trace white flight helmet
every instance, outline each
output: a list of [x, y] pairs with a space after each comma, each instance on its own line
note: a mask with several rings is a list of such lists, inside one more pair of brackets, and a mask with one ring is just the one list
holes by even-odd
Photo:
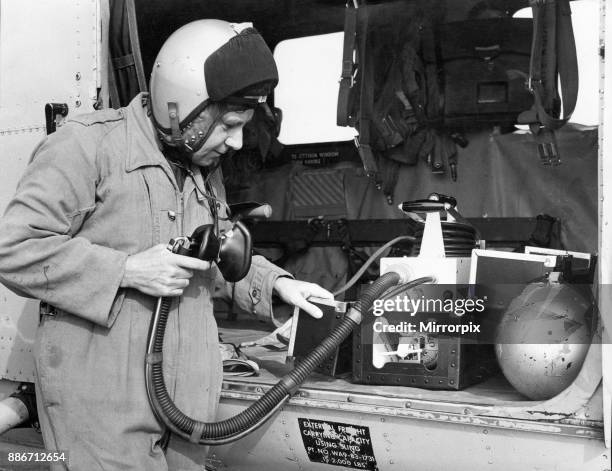
[[202, 111], [212, 102], [234, 103], [249, 108], [264, 102], [278, 82], [278, 74], [272, 53], [263, 39], [250, 23], [235, 24], [220, 20], [206, 19], [188, 23], [173, 33], [163, 45], [154, 63], [150, 83], [150, 99], [153, 121], [163, 141], [188, 152], [194, 152], [202, 146], [210, 134], [211, 129], [189, 134], [185, 132]]

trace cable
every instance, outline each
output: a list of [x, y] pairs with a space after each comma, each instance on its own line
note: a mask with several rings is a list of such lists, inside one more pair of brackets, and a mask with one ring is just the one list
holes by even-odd
[[[187, 172], [193, 178], [194, 185], [201, 194], [210, 201], [211, 200], [224, 206], [228, 215], [231, 215], [231, 211], [229, 206], [227, 202], [210, 194], [199, 186], [195, 177], [191, 169], [186, 168]], [[219, 166], [217, 164], [208, 174], [205, 181], [205, 185], [207, 184], [210, 178], [214, 172], [216, 172]]]
[[383, 294], [380, 299], [383, 301], [395, 297], [403, 292], [425, 283], [434, 283], [437, 281], [435, 277], [431, 276], [425, 276], [427, 277], [422, 277], [392, 288]]
[[369, 267], [386, 249], [395, 244], [402, 241], [407, 240], [414, 242], [416, 241], [416, 238], [412, 236], [400, 236], [386, 243], [382, 246], [368, 258], [368, 259], [363, 265], [344, 286], [333, 292], [334, 297], [335, 297], [349, 289], [357, 282]]

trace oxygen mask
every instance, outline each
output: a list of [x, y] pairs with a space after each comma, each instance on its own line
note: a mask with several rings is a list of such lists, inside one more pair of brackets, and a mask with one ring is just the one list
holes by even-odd
[[235, 205], [230, 205], [230, 209], [233, 215], [230, 219], [231, 225], [229, 229], [216, 232], [214, 223], [198, 226], [190, 237], [184, 236], [172, 239], [167, 248], [174, 253], [198, 258], [205, 261], [214, 262], [218, 267], [224, 279], [229, 282], [237, 282], [244, 278], [250, 269], [252, 257], [252, 240], [250, 232], [240, 220], [244, 218], [268, 218], [271, 214], [271, 208], [268, 204], [250, 203], [242, 203]]

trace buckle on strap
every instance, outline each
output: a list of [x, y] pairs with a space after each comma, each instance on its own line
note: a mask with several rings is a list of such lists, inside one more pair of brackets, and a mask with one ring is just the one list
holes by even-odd
[[360, 143], [358, 135], [354, 138], [354, 142], [357, 149], [367, 176], [376, 178], [378, 173], [378, 169], [374, 155], [371, 148], [369, 144]]
[[561, 160], [555, 142], [547, 142], [543, 143], [538, 143], [538, 153], [541, 163], [546, 166], [556, 166], [561, 164]]
[[561, 164], [561, 157], [559, 153], [554, 131], [541, 126], [537, 133], [533, 135], [537, 145], [538, 156], [542, 165], [547, 166], [556, 166]]
[[41, 301], [39, 307], [39, 314], [41, 321], [43, 317], [55, 317], [57, 314], [57, 309], [53, 306], [43, 301]]

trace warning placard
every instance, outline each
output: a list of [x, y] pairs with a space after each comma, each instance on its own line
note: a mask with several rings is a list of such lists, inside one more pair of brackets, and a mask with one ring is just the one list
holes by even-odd
[[305, 449], [310, 461], [359, 469], [377, 471], [378, 467], [373, 453], [372, 444], [368, 427], [343, 423], [324, 421], [302, 418], [298, 418], [299, 426]]

